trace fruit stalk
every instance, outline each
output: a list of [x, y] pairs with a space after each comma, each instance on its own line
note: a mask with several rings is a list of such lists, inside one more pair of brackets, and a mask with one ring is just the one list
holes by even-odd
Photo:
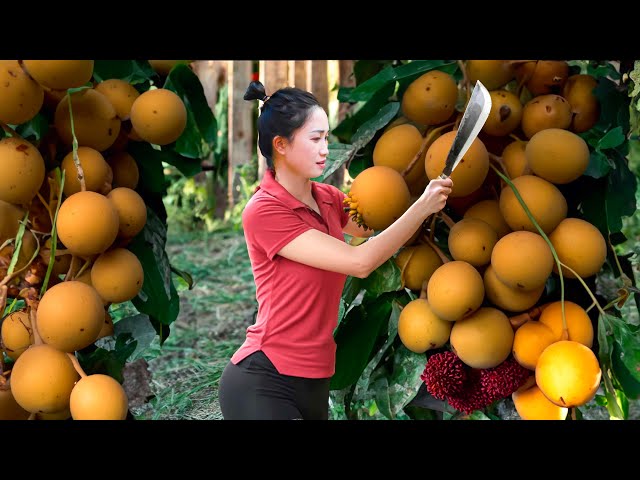
[[0, 127], [2, 127], [2, 129], [12, 137], [22, 138], [17, 134], [18, 133], [6, 124], [5, 123], [0, 121]]
[[490, 160], [491, 160], [498, 164], [505, 175], [505, 176], [509, 177], [508, 172], [501, 156], [496, 155], [490, 152], [488, 152]]
[[521, 325], [522, 325], [528, 321], [536, 320], [542, 312], [550, 303], [546, 303], [532, 308], [525, 312], [520, 313], [516, 315], [509, 317], [509, 320], [515, 332]]
[[463, 84], [466, 92], [466, 100], [465, 105], [467, 104], [470, 98], [471, 93], [471, 89], [470, 80], [467, 71], [466, 64], [461, 60], [457, 60], [458, 65], [461, 71], [463, 76], [462, 81]]
[[29, 310], [29, 315], [34, 341], [34, 345], [40, 345], [44, 343], [39, 333], [37, 326], [36, 320], [37, 320], [36, 316], [36, 312], [37, 312], [36, 308], [31, 307]]
[[73, 353], [70, 353], [66, 352], [69, 357], [75, 369], [80, 376], [82, 378], [88, 377], [87, 376], [87, 375], [82, 368], [79, 363], [76, 357]]
[[438, 213], [439, 216], [450, 229], [454, 226], [456, 222], [450, 217], [442, 210], [441, 209]]
[[455, 124], [452, 122], [433, 129], [428, 131], [423, 141], [419, 150], [408, 165], [401, 174], [404, 178], [411, 171], [415, 164], [421, 157], [423, 154], [433, 143], [441, 134], [443, 130], [450, 127]]
[[575, 276], [585, 289], [592, 300], [594, 304], [598, 310], [602, 315], [606, 315], [604, 309], [602, 308], [592, 292], [577, 272], [576, 272], [568, 266], [560, 262], [563, 268], [565, 268]]
[[[48, 286], [49, 279], [54, 265], [56, 253], [57, 239], [57, 219], [61, 204], [62, 194], [65, 178], [65, 172], [56, 168], [55, 173], [56, 182], [50, 182], [52, 193], [54, 190], [53, 186], [59, 186], [57, 194], [57, 203], [52, 224], [51, 237], [51, 246], [49, 262], [40, 292], [40, 297], [44, 294]], [[53, 196], [53, 193], [49, 194]]]
[[71, 98], [71, 94], [67, 94], [67, 97], [69, 108], [70, 121], [72, 136], [73, 161], [77, 171], [77, 176], [82, 192], [86, 191], [86, 184], [84, 178], [84, 173], [77, 153], [78, 149], [78, 143], [75, 131], [73, 117]]
[[447, 263], [451, 261], [434, 241], [433, 241], [427, 236], [423, 234], [422, 236], [421, 234], [421, 239], [431, 246], [442, 261], [444, 263], [442, 264]]

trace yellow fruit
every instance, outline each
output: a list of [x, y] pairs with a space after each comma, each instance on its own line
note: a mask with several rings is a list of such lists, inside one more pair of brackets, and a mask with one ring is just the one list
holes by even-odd
[[573, 341], [558, 341], [547, 347], [539, 357], [535, 372], [536, 382], [542, 392], [550, 401], [559, 406], [569, 408], [583, 405], [593, 399], [599, 387], [602, 373], [597, 359], [593, 351], [581, 343]]
[[[579, 305], [573, 302], [565, 300], [565, 317], [567, 325], [568, 335], [568, 340], [576, 341], [590, 348], [593, 344], [594, 331], [592, 323], [590, 318], [584, 309]], [[549, 328], [553, 334], [555, 342], [561, 340], [563, 332], [561, 301], [556, 301], [546, 306], [539, 318], [539, 322]]]
[[533, 135], [542, 130], [549, 128], [555, 128], [566, 129], [570, 127], [572, 117], [570, 105], [565, 98], [555, 94], [548, 94], [535, 97], [526, 103], [523, 108], [521, 123], [521, 127], [526, 137], [530, 139]]
[[[479, 188], [483, 183], [489, 170], [489, 157], [488, 152], [483, 142], [477, 137], [471, 145], [453, 172], [451, 176], [453, 183], [452, 191], [449, 197], [462, 197], [470, 194]], [[425, 159], [425, 170], [429, 179], [437, 178], [443, 171], [448, 153], [452, 145], [457, 131], [455, 130], [446, 133], [441, 136], [428, 148]]]
[[435, 270], [442, 265], [442, 260], [429, 244], [421, 244], [419, 245], [403, 248], [398, 254], [395, 259], [396, 263], [401, 270], [403, 283], [404, 287], [414, 291], [420, 291], [425, 280], [428, 281]]
[[[545, 234], [550, 234], [567, 215], [568, 207], [565, 197], [555, 185], [545, 179], [532, 175], [522, 175], [511, 181], [532, 215]], [[512, 189], [507, 185], [502, 189], [499, 202], [500, 210], [505, 220], [511, 229], [515, 231], [523, 230], [538, 233], [537, 229], [531, 221]]]
[[498, 240], [497, 234], [491, 226], [482, 220], [475, 218], [464, 218], [451, 227], [448, 237], [448, 248], [454, 260], [462, 260], [476, 267], [480, 267], [489, 263], [491, 259], [491, 253]]
[[0, 156], [2, 163], [2, 175], [0, 179], [0, 200], [13, 204], [28, 205], [38, 192], [45, 178], [45, 164], [42, 156], [36, 147], [29, 142], [17, 137], [7, 137], [0, 140]]
[[[83, 171], [86, 190], [97, 192], [103, 188], [108, 178], [108, 171], [109, 167], [101, 153], [90, 147], [78, 147], [77, 152], [78, 158]], [[81, 191], [81, 185], [78, 179], [78, 174], [73, 157], [73, 150], [66, 154], [61, 163], [61, 168], [65, 173], [64, 193], [68, 196]]]
[[60, 411], [48, 413], [36, 413], [36, 420], [52, 421], [61, 420], [67, 420], [71, 418], [71, 413], [68, 407]]
[[534, 306], [541, 297], [545, 289], [545, 283], [537, 288], [527, 291], [513, 288], [503, 283], [496, 275], [493, 266], [489, 265], [486, 269], [483, 277], [486, 296], [491, 303], [503, 310], [511, 312], [522, 312]]
[[112, 184], [113, 188], [120, 187], [124, 187], [134, 189], [137, 187], [139, 180], [139, 169], [135, 160], [128, 152], [120, 151], [106, 158], [107, 162], [111, 167], [113, 172], [113, 179]]
[[514, 70], [509, 61], [503, 60], [468, 60], [466, 64], [467, 73], [472, 86], [479, 79], [488, 90], [495, 90], [509, 83], [514, 77]]
[[401, 109], [405, 117], [414, 122], [424, 125], [434, 125], [442, 123], [449, 119], [454, 114], [458, 93], [456, 82], [450, 74], [437, 70], [433, 70], [420, 76], [408, 86], [402, 97]]
[[[73, 279], [75, 281], [81, 282], [91, 287], [93, 287], [93, 285], [91, 279], [91, 272], [92, 268], [90, 268], [83, 271], [80, 275], [76, 275]], [[104, 307], [108, 306], [110, 302], [107, 301], [101, 297]]]
[[125, 239], [130, 239], [134, 237], [143, 229], [147, 219], [147, 211], [145, 202], [139, 194], [130, 188], [122, 187], [116, 187], [108, 193], [107, 197], [112, 203], [118, 214], [119, 220], [119, 226], [118, 237]]
[[[582, 278], [587, 278], [599, 272], [606, 261], [607, 246], [604, 237], [597, 227], [582, 219], [576, 218], [566, 218], [550, 233], [549, 238], [561, 262], [571, 268]], [[574, 274], [565, 268], [562, 272], [565, 277], [575, 278]], [[557, 272], [557, 266], [553, 268]]]
[[418, 298], [408, 303], [403, 309], [399, 317], [398, 324], [398, 334], [404, 346], [413, 352], [418, 353], [423, 353], [428, 350], [441, 347], [448, 341], [453, 323], [442, 319], [435, 315], [428, 304], [427, 300]]
[[175, 142], [184, 132], [187, 122], [187, 110], [181, 98], [175, 92], [162, 88], [145, 91], [135, 100], [131, 108], [130, 117], [132, 126], [140, 137], [147, 142], [158, 145], [165, 145]]
[[98, 335], [98, 339], [109, 336], [112, 336], [114, 333], [114, 326], [113, 321], [110, 315], [106, 310], [105, 312], [105, 319], [99, 334]]
[[467, 317], [455, 322], [451, 331], [450, 340], [451, 345], [457, 356], [468, 366], [481, 369], [492, 368], [500, 364], [508, 358], [512, 348], [514, 336], [513, 329], [507, 316], [499, 310], [491, 307], [482, 307]]
[[105, 196], [95, 192], [85, 191], [71, 195], [63, 202], [58, 213], [57, 226], [58, 236], [61, 241], [73, 254], [85, 257], [101, 253], [107, 250], [112, 244], [116, 238], [119, 230], [119, 220], [118, 213], [112, 203]]
[[432, 310], [438, 317], [448, 321], [458, 321], [465, 316], [469, 315], [480, 307], [484, 298], [484, 286], [482, 278], [476, 269], [467, 262], [454, 260], [444, 264], [432, 274], [427, 286], [427, 299]]
[[534, 385], [528, 389], [515, 391], [512, 395], [512, 399], [517, 412], [522, 420], [565, 420], [568, 413], [568, 408], [558, 406], [551, 402], [541, 391], [537, 385]]
[[27, 420], [31, 413], [23, 409], [15, 400], [10, 388], [4, 390], [0, 387], [0, 420]]
[[508, 175], [511, 180], [523, 175], [527, 175], [531, 174], [531, 170], [527, 162], [526, 153], [525, 155], [526, 147], [528, 142], [514, 141], [505, 147], [502, 153], [502, 160], [504, 165], [507, 170]]
[[99, 83], [95, 86], [95, 90], [103, 94], [110, 101], [114, 108], [118, 117], [122, 120], [129, 119], [130, 114], [133, 103], [140, 95], [133, 85], [121, 79], [108, 79]]
[[499, 239], [511, 232], [511, 230], [505, 221], [500, 210], [498, 200], [487, 199], [477, 202], [464, 212], [463, 218], [473, 218], [481, 220], [487, 223], [497, 234]]
[[33, 332], [29, 315], [26, 311], [21, 310], [13, 312], [2, 321], [1, 332], [2, 342], [5, 352], [11, 359], [15, 360], [34, 342]]
[[519, 65], [516, 69], [516, 76], [519, 80], [524, 81], [527, 88], [533, 96], [537, 96], [554, 93], [559, 94], [568, 78], [569, 68], [567, 61], [552, 61], [538, 60], [535, 62], [529, 62]]
[[69, 407], [70, 394], [79, 376], [67, 354], [47, 344], [32, 345], [17, 359], [13, 366], [11, 376], [11, 389], [16, 402], [24, 409], [32, 413], [47, 413], [58, 412]]
[[8, 239], [16, 237], [20, 225], [19, 223], [24, 217], [25, 211], [24, 209], [10, 203], [0, 200], [0, 245], [4, 243]]
[[41, 85], [54, 90], [65, 90], [69, 88], [81, 87], [89, 82], [93, 74], [94, 60], [24, 60], [23, 64], [31, 77]]
[[70, 409], [73, 420], [125, 420], [128, 410], [128, 398], [121, 384], [111, 377], [103, 374], [93, 374], [80, 379], [72, 390], [70, 397]]
[[518, 96], [511, 92], [504, 90], [495, 90], [490, 92], [492, 103], [491, 109], [488, 117], [482, 129], [486, 134], [496, 136], [505, 136], [511, 133], [520, 125], [523, 107]]
[[41, 86], [26, 74], [19, 64], [17, 60], [2, 60], [0, 63], [0, 121], [6, 124], [19, 125], [33, 119], [40, 110], [43, 104], [44, 98], [44, 92]]
[[37, 312], [37, 329], [45, 343], [65, 352], [72, 352], [80, 350], [95, 342], [104, 322], [104, 309], [102, 300], [95, 289], [80, 281], [67, 281], [57, 284], [47, 290], [41, 300]]
[[525, 151], [527, 162], [534, 174], [555, 184], [564, 184], [572, 182], [581, 176], [588, 168], [590, 153], [589, 148], [583, 139], [571, 131], [555, 128], [551, 128], [540, 131], [532, 136], [527, 145]]
[[523, 367], [534, 371], [540, 355], [545, 348], [556, 341], [554, 334], [547, 326], [537, 321], [527, 321], [516, 330], [512, 349], [514, 358]]
[[401, 175], [392, 168], [383, 166], [373, 166], [364, 170], [354, 179], [349, 193], [350, 203], [346, 206], [357, 212], [365, 225], [374, 230], [384, 230], [402, 215], [410, 205], [410, 194], [406, 183]]
[[[121, 303], [133, 299], [139, 292], [143, 286], [144, 276], [142, 265], [136, 256], [131, 252], [123, 248], [117, 248], [104, 253], [97, 258], [91, 270], [91, 280], [94, 287], [100, 296], [107, 301], [114, 303]], [[104, 320], [103, 314], [100, 321]]]
[[520, 291], [530, 291], [540, 289], [545, 283], [552, 271], [554, 260], [550, 248], [544, 239], [538, 234], [526, 231], [517, 231], [509, 234], [500, 239], [495, 245], [492, 253], [491, 264], [498, 279], [504, 284], [513, 289]]
[[[413, 124], [403, 124], [387, 131], [376, 142], [373, 153], [373, 164], [377, 166], [384, 166], [391, 167], [399, 173], [402, 173], [413, 159], [420, 149], [423, 139], [418, 129]], [[407, 184], [413, 183], [419, 181], [424, 174], [424, 159], [426, 149], [405, 178]]]
[[[116, 110], [106, 96], [94, 89], [85, 89], [71, 95], [71, 100], [75, 135], [79, 146], [86, 146], [102, 152], [112, 146], [119, 134], [122, 123], [116, 114]], [[55, 109], [54, 122], [58, 135], [65, 145], [71, 148], [73, 140], [68, 98], [66, 94]]]
[[593, 90], [597, 87], [597, 81], [593, 76], [586, 74], [577, 74], [569, 77], [563, 89], [562, 95], [569, 102], [573, 116], [570, 128], [573, 132], [578, 133], [584, 132], [592, 128], [598, 122], [600, 114], [600, 106], [599, 101]]

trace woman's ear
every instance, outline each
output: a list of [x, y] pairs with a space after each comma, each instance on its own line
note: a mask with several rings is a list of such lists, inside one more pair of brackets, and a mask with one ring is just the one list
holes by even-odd
[[287, 142], [286, 138], [282, 136], [275, 136], [273, 139], [273, 149], [279, 153], [279, 154], [284, 155]]

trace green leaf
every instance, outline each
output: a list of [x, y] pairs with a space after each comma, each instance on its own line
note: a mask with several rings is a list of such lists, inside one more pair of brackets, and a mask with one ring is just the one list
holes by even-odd
[[396, 292], [402, 288], [401, 279], [401, 272], [397, 265], [393, 259], [389, 259], [374, 271], [365, 279], [358, 279], [362, 281], [361, 287], [366, 289], [371, 296], [376, 297], [386, 292]]
[[109, 350], [100, 347], [93, 349], [90, 347], [77, 352], [78, 361], [87, 375], [98, 374], [103, 374], [111, 376], [122, 384], [124, 380], [122, 372], [127, 360], [135, 350], [137, 342], [129, 333], [125, 333], [116, 337], [114, 348]]
[[[140, 84], [149, 83], [151, 78], [155, 76], [155, 72], [147, 61], [133, 60], [95, 60], [94, 65], [93, 77], [95, 81], [100, 82], [109, 79], [121, 79], [133, 85]], [[145, 91], [148, 87], [143, 89]]]
[[178, 64], [170, 72], [163, 87], [175, 92], [183, 101], [187, 109], [187, 124], [184, 132], [173, 145], [166, 147], [174, 149], [176, 153], [185, 157], [199, 159], [206, 159], [215, 148], [217, 133], [217, 124], [213, 113], [207, 102], [203, 87], [197, 75], [186, 64]]
[[599, 140], [597, 148], [600, 150], [603, 150], [617, 147], [622, 144], [625, 140], [625, 136], [622, 131], [622, 128], [618, 126], [610, 130]]
[[189, 272], [182, 270], [179, 269], [173, 265], [170, 265], [171, 269], [171, 271], [177, 275], [179, 277], [184, 280], [187, 285], [189, 290], [193, 289], [194, 284], [194, 280], [192, 276]]
[[[636, 399], [640, 398], [640, 381], [638, 381], [627, 367], [622, 360], [629, 353], [623, 351], [618, 343], [615, 341], [612, 357], [611, 355], [613, 372], [617, 381], [620, 385], [623, 391], [628, 398]], [[638, 368], [636, 365], [636, 373]]]
[[589, 193], [584, 195], [580, 204], [583, 218], [598, 228], [606, 239], [609, 233], [607, 219], [606, 207], [607, 181], [605, 178], [589, 181], [585, 177], [585, 190]]
[[612, 167], [611, 168], [610, 162], [606, 155], [601, 152], [597, 150], [593, 150], [590, 154], [589, 164], [584, 174], [585, 175], [595, 178], [601, 178], [608, 174]]
[[605, 131], [615, 127], [621, 127], [623, 132], [629, 132], [629, 101], [626, 93], [618, 90], [616, 84], [608, 78], [602, 77], [598, 77], [598, 84], [594, 90], [594, 93], [599, 100], [600, 108], [600, 114], [598, 122], [594, 128]]
[[114, 324], [114, 335], [116, 338], [122, 335], [129, 334], [136, 342], [136, 348], [126, 360], [133, 361], [142, 356], [146, 349], [150, 346], [156, 335], [156, 332], [147, 315], [143, 314], [139, 314], [133, 316], [127, 317], [120, 320]]
[[359, 150], [372, 140], [377, 131], [384, 127], [394, 118], [398, 111], [400, 106], [400, 102], [390, 102], [382, 107], [377, 114], [362, 124], [353, 135], [351, 141], [355, 149]]
[[351, 178], [355, 178], [363, 171], [373, 165], [373, 160], [371, 154], [367, 155], [356, 155], [350, 163], [348, 167], [348, 172]]
[[[147, 162], [154, 163], [161, 166], [162, 162], [175, 166], [185, 177], [190, 177], [202, 171], [201, 162], [199, 159], [185, 157], [170, 149], [157, 150], [147, 142], [134, 142], [128, 148], [130, 153], [136, 160], [140, 164]], [[158, 184], [159, 176], [156, 172], [154, 178], [156, 189]], [[164, 172], [162, 175], [162, 183], [164, 186]], [[140, 176], [142, 177], [142, 171]]]
[[144, 283], [141, 291], [132, 301], [139, 312], [147, 314], [163, 342], [168, 334], [168, 329], [163, 328], [176, 320], [179, 312], [179, 298], [171, 277], [171, 268], [165, 248], [166, 242], [166, 227], [151, 208], [147, 208], [147, 221], [143, 230], [133, 240], [128, 247], [138, 258], [143, 266], [144, 274]]
[[29, 121], [17, 126], [16, 129], [17, 134], [26, 140], [36, 142], [43, 138], [49, 129], [49, 122], [45, 115], [40, 111], [36, 116]]
[[392, 61], [388, 60], [358, 60], [354, 62], [353, 72], [356, 85], [360, 85], [377, 74], [379, 72], [386, 67], [392, 65]]
[[385, 377], [380, 377], [375, 380], [370, 389], [373, 390], [375, 402], [381, 414], [385, 416], [388, 419], [394, 419], [389, 391], [389, 380]]
[[329, 152], [325, 169], [321, 176], [312, 179], [318, 181], [323, 182], [350, 158], [355, 149], [353, 145], [338, 143], [333, 143], [328, 146]]
[[[613, 336], [614, 342], [614, 347], [617, 346], [620, 355], [619, 359], [628, 370], [632, 377], [638, 382], [640, 382], [640, 335], [636, 332], [632, 332], [629, 326], [623, 319], [608, 314], [604, 316], [600, 315], [600, 321], [604, 322], [604, 326], [609, 334]], [[612, 357], [615, 356], [615, 351], [611, 350]]]
[[629, 169], [626, 159], [615, 150], [612, 151], [615, 164], [615, 169], [608, 175], [608, 179], [606, 199], [607, 220], [610, 233], [620, 232], [623, 226], [622, 217], [634, 215], [636, 208], [636, 203], [635, 194], [637, 186], [637, 181], [636, 177]]
[[395, 352], [393, 359], [393, 372], [390, 381], [390, 394], [393, 416], [397, 415], [416, 395], [422, 383], [420, 376], [425, 369], [426, 359], [425, 355], [412, 352], [402, 345]]
[[365, 306], [361, 305], [350, 310], [334, 335], [337, 346], [336, 359], [336, 370], [331, 380], [330, 390], [340, 390], [355, 383], [358, 379], [369, 361], [380, 330], [382, 325], [388, 322], [391, 311], [391, 302], [393, 295], [385, 294]]

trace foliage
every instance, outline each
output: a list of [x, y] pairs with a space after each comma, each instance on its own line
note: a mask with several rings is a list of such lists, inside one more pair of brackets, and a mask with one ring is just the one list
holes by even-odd
[[[606, 264], [595, 280], [609, 275], [618, 291], [604, 303], [625, 295], [635, 296], [636, 308], [640, 308], [632, 263], [637, 261], [638, 222], [636, 217], [639, 155], [638, 141], [640, 108], [640, 63], [636, 62], [634, 72], [618, 72], [611, 61], [568, 61], [573, 73], [588, 73], [599, 79], [595, 93], [602, 106], [599, 121], [593, 128], [581, 134], [591, 151], [589, 167], [585, 174], [570, 186], [560, 189], [572, 202], [573, 216], [579, 216], [594, 224], [611, 243]], [[365, 280], [348, 279], [343, 292], [339, 327], [335, 330], [337, 357], [336, 372], [331, 385], [332, 418], [434, 418], [435, 411], [420, 414], [408, 406], [421, 384], [419, 377], [427, 358], [426, 354], [408, 354], [397, 336], [397, 320], [400, 308], [413, 298], [411, 292], [402, 288], [399, 276], [389, 261]], [[355, 62], [356, 87], [339, 89], [338, 100], [356, 105], [352, 113], [332, 131], [339, 142], [331, 145], [327, 170], [332, 171], [345, 163], [352, 178], [372, 164], [373, 147], [386, 126], [401, 115], [398, 105], [408, 84], [425, 72], [436, 69], [448, 72], [457, 80], [463, 78], [459, 63], [451, 60]], [[625, 298], [607, 305], [605, 315], [596, 315], [599, 349], [598, 354], [602, 368], [605, 397], [598, 397], [613, 418], [627, 418], [626, 400], [638, 398], [640, 391], [640, 373], [637, 368], [640, 339], [637, 326], [621, 313], [630, 307]], [[559, 298], [559, 283], [552, 278], [547, 293], [548, 300]], [[467, 418], [497, 418], [488, 409]], [[578, 284], [574, 289], [584, 295], [583, 287]], [[458, 102], [457, 110], [461, 112], [465, 105]]]

